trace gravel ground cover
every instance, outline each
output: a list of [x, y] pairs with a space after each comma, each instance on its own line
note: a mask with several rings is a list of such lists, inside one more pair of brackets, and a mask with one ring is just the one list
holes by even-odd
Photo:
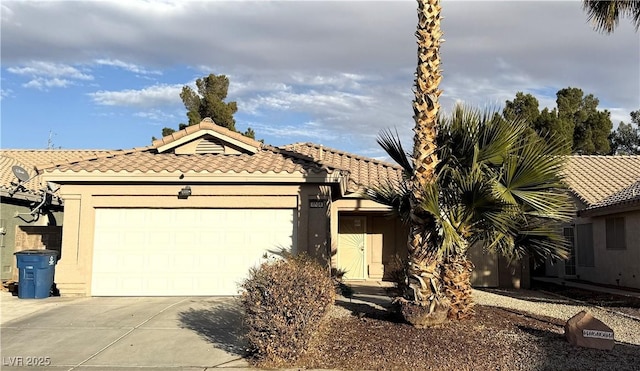
[[540, 290], [557, 294], [572, 299], [588, 303], [588, 304], [603, 307], [610, 310], [624, 313], [635, 317], [640, 318], [640, 298], [631, 295], [627, 296], [616, 295], [603, 292], [592, 291], [568, 286], [542, 282], [535, 282], [534, 289]]
[[[343, 370], [600, 370], [638, 370], [640, 366], [640, 321], [560, 297], [555, 294], [529, 290], [475, 290], [476, 316], [470, 320], [448, 323], [439, 328], [417, 329], [405, 323], [395, 313], [362, 303], [340, 302], [334, 307], [317, 335], [309, 352], [292, 367], [305, 368], [323, 368]], [[583, 309], [591, 311], [595, 316], [614, 329], [617, 343], [612, 351], [573, 347], [565, 340], [563, 327], [566, 320]]]
[[[516, 311], [521, 313], [525, 313], [535, 318], [540, 317], [546, 317], [560, 320], [559, 324], [563, 326], [568, 319], [582, 310], [589, 311], [597, 318], [613, 329], [616, 341], [640, 346], [640, 317], [636, 320], [607, 309], [581, 304], [571, 300], [542, 292], [527, 290], [494, 290], [488, 291], [474, 290], [475, 302], [481, 305], [497, 307]], [[638, 358], [638, 366], [640, 369], [640, 358]], [[640, 357], [640, 348], [638, 348], [638, 357]]]

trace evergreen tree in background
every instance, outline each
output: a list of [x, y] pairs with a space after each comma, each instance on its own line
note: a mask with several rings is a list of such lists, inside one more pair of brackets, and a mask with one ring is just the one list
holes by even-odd
[[[199, 124], [204, 118], [209, 117], [218, 125], [226, 128], [232, 131], [238, 132], [235, 127], [235, 120], [233, 116], [237, 111], [237, 102], [224, 102], [227, 96], [229, 85], [229, 79], [224, 75], [219, 75], [211, 74], [207, 76], [196, 80], [197, 92], [187, 85], [183, 87], [180, 96], [187, 110], [188, 124], [180, 123], [178, 130], [182, 130], [188, 126]], [[255, 132], [250, 127], [242, 134], [248, 137], [255, 139]], [[166, 127], [162, 131], [162, 137], [170, 135], [176, 130]]]
[[620, 122], [618, 129], [612, 132], [610, 137], [612, 144], [612, 154], [631, 155], [640, 155], [640, 109], [630, 113], [631, 119], [631, 123]]
[[571, 146], [566, 148], [572, 153], [587, 154], [607, 154], [611, 152], [610, 139], [612, 124], [609, 110], [598, 110], [599, 100], [591, 94], [584, 96], [582, 89], [569, 87], [558, 91], [556, 95], [556, 103], [557, 107], [551, 110], [545, 107], [541, 112], [538, 110], [539, 102], [533, 95], [518, 92], [513, 101], [506, 100], [502, 116], [507, 120], [518, 118], [522, 119], [530, 125], [528, 133], [535, 132], [539, 135], [546, 138], [555, 137], [561, 138], [565, 143], [571, 143]]
[[557, 92], [557, 99], [558, 115], [560, 120], [563, 133], [569, 137], [572, 132], [573, 140], [572, 152], [583, 154], [607, 154], [610, 152], [609, 135], [612, 129], [612, 123], [610, 118], [610, 114], [607, 110], [603, 111], [596, 110], [600, 101], [591, 94], [583, 97], [583, 92], [581, 89], [569, 87], [561, 90]]

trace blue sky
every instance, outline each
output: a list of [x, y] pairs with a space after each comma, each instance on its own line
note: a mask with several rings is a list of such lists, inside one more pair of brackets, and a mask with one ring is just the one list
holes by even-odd
[[[274, 146], [296, 142], [312, 142], [373, 157], [384, 157], [374, 139], [383, 128], [396, 127], [408, 148], [411, 143], [412, 114], [411, 107], [413, 76], [416, 61], [415, 38], [415, 1], [315, 1], [252, 2], [192, 1], [2, 1], [1, 133], [1, 148], [46, 148], [50, 137], [54, 148], [115, 149], [145, 146], [166, 126], [175, 128], [187, 119], [179, 95], [181, 88], [210, 73], [227, 75], [231, 82], [228, 101], [238, 101], [237, 129], [254, 128], [257, 137]], [[600, 108], [611, 110], [614, 126], [621, 120], [629, 122], [629, 112], [640, 108], [640, 42], [630, 22], [623, 19], [615, 34], [607, 36], [596, 33], [587, 22], [579, 1], [522, 2], [518, 1], [443, 1], [445, 42], [442, 48], [443, 74], [441, 103], [446, 112], [458, 101], [478, 106], [500, 106], [519, 91], [534, 93], [543, 107], [555, 107], [555, 91], [568, 86], [578, 87], [600, 99]]]

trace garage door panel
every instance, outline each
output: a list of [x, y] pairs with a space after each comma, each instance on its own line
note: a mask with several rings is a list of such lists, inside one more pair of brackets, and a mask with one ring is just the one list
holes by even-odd
[[292, 248], [295, 240], [295, 211], [290, 209], [265, 210], [217, 209], [96, 209], [92, 281], [92, 296], [137, 296], [226, 295], [238, 294], [238, 284], [246, 278], [249, 268], [258, 265], [267, 251], [278, 251], [280, 247]]

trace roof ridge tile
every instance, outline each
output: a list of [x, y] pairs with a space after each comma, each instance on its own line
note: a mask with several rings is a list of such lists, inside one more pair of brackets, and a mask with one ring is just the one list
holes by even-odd
[[211, 118], [207, 117], [197, 124], [187, 126], [183, 129], [176, 131], [169, 135], [153, 141], [151, 147], [158, 148], [176, 141], [184, 137], [202, 130], [210, 130], [222, 135], [239, 141], [244, 144], [257, 148], [261, 147], [262, 143], [251, 138], [247, 137], [240, 133], [216, 124]]

